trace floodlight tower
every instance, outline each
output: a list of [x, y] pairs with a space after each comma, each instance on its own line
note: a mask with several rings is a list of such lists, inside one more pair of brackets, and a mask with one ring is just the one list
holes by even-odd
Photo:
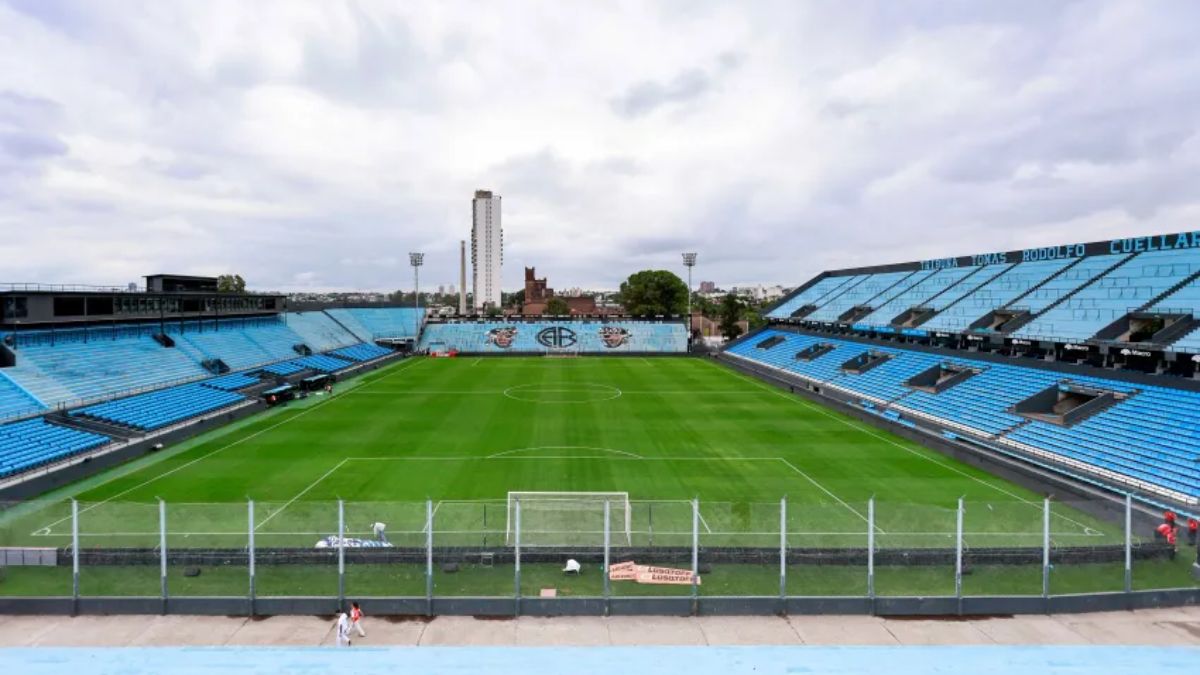
[[692, 315], [691, 311], [692, 295], [692, 268], [696, 265], [697, 257], [697, 253], [693, 252], [686, 252], [682, 254], [683, 264], [687, 267], [688, 273], [688, 292], [687, 303], [688, 341], [690, 345], [692, 337]]
[[414, 270], [414, 306], [416, 311], [414, 321], [414, 334], [413, 351], [416, 352], [416, 344], [420, 329], [419, 277], [419, 269], [423, 264], [424, 253], [415, 252], [409, 253], [410, 263]]

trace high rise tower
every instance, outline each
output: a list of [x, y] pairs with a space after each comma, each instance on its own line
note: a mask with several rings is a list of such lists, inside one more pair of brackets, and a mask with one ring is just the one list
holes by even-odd
[[503, 247], [503, 239], [501, 223], [501, 197], [485, 190], [476, 190], [472, 205], [472, 260], [473, 274], [472, 283], [474, 311], [482, 313], [488, 306], [501, 308], [501, 294]]
[[466, 266], [466, 242], [460, 240], [460, 265], [459, 288], [459, 296], [458, 313], [461, 317], [467, 314], [467, 305]]

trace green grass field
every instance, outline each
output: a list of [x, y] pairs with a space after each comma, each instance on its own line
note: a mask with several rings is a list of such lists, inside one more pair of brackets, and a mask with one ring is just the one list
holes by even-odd
[[[692, 499], [699, 499], [701, 547], [780, 545], [780, 498], [787, 498], [786, 536], [789, 547], [864, 547], [867, 540], [867, 501], [874, 496], [877, 548], [953, 547], [957, 499], [965, 499], [964, 540], [968, 548], [1042, 545], [1042, 496], [729, 370], [714, 361], [680, 358], [498, 358], [416, 359], [401, 362], [342, 385], [334, 397], [314, 397], [221, 429], [8, 511], [0, 523], [0, 546], [69, 546], [69, 497], [78, 499], [83, 548], [154, 547], [158, 545], [158, 499], [165, 500], [170, 548], [245, 547], [250, 523], [247, 499], [256, 501], [253, 522], [257, 547], [309, 547], [337, 530], [337, 499], [345, 500], [347, 534], [367, 537], [371, 522], [385, 521], [393, 544], [424, 545], [427, 499], [433, 502], [435, 546], [502, 547], [513, 539], [507, 495], [511, 491], [628, 492], [629, 506], [617, 506], [611, 524], [614, 545], [691, 545]], [[526, 504], [522, 524], [524, 545], [599, 545], [603, 540], [603, 515], [595, 508], [557, 510]], [[1123, 539], [1120, 528], [1056, 501], [1051, 522], [1053, 546], [1116, 544]], [[788, 591], [798, 594], [862, 593], [866, 580], [861, 568], [795, 565]], [[85, 593], [156, 594], [158, 569], [119, 566], [87, 570]], [[424, 594], [421, 568], [361, 566], [348, 575], [360, 593]], [[330, 571], [278, 565], [260, 570], [261, 594], [329, 592]], [[738, 565], [737, 574], [713, 575], [704, 592], [777, 593], [779, 565]], [[439, 580], [440, 593], [493, 595], [511, 592], [512, 574], [502, 567], [473, 569]], [[988, 592], [1041, 593], [1040, 568], [978, 569], [969, 582]], [[953, 569], [880, 569], [881, 593], [894, 575], [896, 593], [953, 591]], [[1116, 590], [1123, 579], [1119, 566], [1094, 565], [1054, 572], [1071, 590]], [[61, 589], [61, 571], [12, 568], [0, 594], [51, 593]], [[197, 580], [177, 579], [176, 592], [232, 594], [244, 581], [245, 570], [214, 569]], [[565, 595], [596, 592], [598, 574], [559, 588]], [[561, 582], [551, 567], [528, 566], [528, 583]], [[646, 588], [623, 586], [619, 592], [646, 593]], [[1174, 565], [1155, 575], [1177, 575]]]

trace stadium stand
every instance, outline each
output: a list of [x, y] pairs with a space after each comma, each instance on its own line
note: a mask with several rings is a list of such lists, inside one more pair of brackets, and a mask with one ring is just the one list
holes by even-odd
[[826, 297], [860, 281], [864, 277], [860, 276], [848, 275], [850, 276], [830, 276], [823, 279], [778, 306], [767, 315], [772, 318], [789, 318], [798, 314], [802, 309], [822, 302]]
[[921, 279], [929, 273], [924, 271], [917, 272], [906, 271], [866, 275], [853, 285], [847, 284], [845, 289], [830, 294], [828, 299], [806, 318], [822, 321], [839, 321], [843, 314], [859, 306], [869, 306], [873, 299], [889, 291], [902, 282], [912, 283], [919, 280], [912, 278], [914, 274], [919, 274]]
[[302, 338], [303, 342], [315, 352], [324, 352], [357, 344], [361, 339], [339, 324], [323, 311], [288, 313], [284, 315], [287, 326], [294, 332]]
[[1193, 252], [1165, 251], [1141, 254], [1129, 259], [1091, 283], [1078, 289], [1068, 298], [1042, 314], [1033, 322], [1018, 331], [1016, 335], [1030, 337], [1048, 337], [1076, 340], [1088, 339], [1104, 327], [1131, 312], [1141, 308], [1195, 272], [1200, 266], [1200, 257]]
[[555, 322], [551, 321], [511, 322], [427, 323], [418, 348], [434, 351], [454, 350], [467, 353], [544, 353], [567, 350], [583, 353], [610, 353], [633, 352], [656, 353], [683, 353], [687, 351], [687, 332], [683, 322], [661, 323], [622, 321], [608, 322], [592, 321]]
[[[165, 348], [148, 335], [106, 337], [94, 334], [87, 341], [61, 340], [53, 344], [43, 342], [19, 347], [17, 365], [4, 369], [7, 376], [42, 401], [51, 406], [74, 400], [91, 400], [134, 389], [153, 387], [169, 382], [200, 378], [209, 374], [197, 362], [178, 350]], [[70, 331], [60, 331], [59, 338], [75, 335]]]
[[272, 362], [296, 357], [297, 352], [294, 347], [303, 343], [303, 339], [282, 323], [265, 323], [254, 325], [241, 325], [232, 321], [221, 325], [219, 329], [202, 332], [183, 332], [176, 337], [176, 347], [187, 349], [183, 345], [190, 344], [201, 356], [200, 360], [217, 359], [222, 361], [232, 370], [244, 370]]
[[104, 436], [48, 423], [39, 418], [0, 426], [0, 478], [32, 469], [105, 445], [110, 439]]
[[227, 391], [231, 391], [259, 384], [261, 381], [257, 378], [245, 373], [235, 373], [223, 376], [204, 381], [202, 385]]
[[889, 325], [905, 311], [915, 307], [926, 305], [931, 300], [975, 272], [979, 271], [979, 267], [965, 267], [938, 270], [887, 300], [870, 314], [858, 321], [874, 325]]
[[325, 355], [313, 355], [293, 360], [292, 363], [301, 367], [322, 372], [334, 372], [345, 368], [352, 363], [348, 360]]
[[4, 419], [34, 413], [46, 407], [33, 396], [7, 377], [4, 373], [0, 371], [0, 419]]
[[[1128, 382], [928, 353], [768, 329], [734, 345], [726, 353], [838, 391], [870, 410], [902, 422], [912, 420], [973, 437], [976, 441], [1049, 459], [1061, 465], [1195, 504], [1200, 496], [1200, 472], [1195, 463], [1200, 450], [1200, 393], [1154, 386], [1132, 385]], [[1016, 413], [1015, 406], [1041, 393], [1070, 385], [1090, 387], [1111, 395], [1111, 402], [1075, 424], [1059, 424]], [[954, 386], [935, 392], [908, 385], [915, 375], [938, 366], [957, 368], [964, 376]], [[845, 366], [862, 361], [863, 354], [884, 356], [876, 365], [857, 374]], [[810, 360], [797, 357], [807, 353], [820, 354]], [[816, 344], [832, 349], [810, 350]]]
[[1026, 293], [1074, 261], [1069, 259], [1025, 262], [1008, 267], [989, 281], [946, 306], [930, 320], [920, 326], [928, 330], [967, 331], [972, 323], [992, 311], [1003, 307]]
[[418, 316], [423, 323], [424, 310], [418, 310], [410, 308], [339, 308], [326, 310], [327, 314], [364, 342], [372, 343], [375, 339], [388, 338], [410, 338], [414, 336], [418, 326]]
[[372, 344], [358, 344], [331, 351], [330, 355], [358, 362], [367, 361], [391, 354], [392, 350]]
[[154, 430], [234, 404], [245, 399], [242, 395], [198, 384], [189, 384], [90, 406], [71, 412], [71, 415], [96, 419], [139, 430]]
[[306, 367], [290, 360], [289, 362], [273, 363], [260, 369], [264, 372], [279, 376], [286, 376], [298, 373], [304, 371]]

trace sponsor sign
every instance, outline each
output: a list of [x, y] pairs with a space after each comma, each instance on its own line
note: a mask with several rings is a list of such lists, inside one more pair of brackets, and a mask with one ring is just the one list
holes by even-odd
[[702, 580], [687, 569], [640, 565], [633, 562], [616, 563], [609, 566], [609, 578], [614, 581], [623, 580], [631, 580], [641, 584], [684, 585], [692, 585], [693, 578], [698, 586]]
[[1149, 357], [1153, 356], [1152, 352], [1146, 351], [1137, 350], [1126, 348], [1120, 349], [1120, 354], [1124, 356]]
[[1075, 344], [1067, 343], [1063, 345], [1063, 349], [1073, 351], [1089, 351], [1090, 347], [1086, 345], [1081, 345]]
[[[341, 541], [344, 548], [390, 548], [394, 545], [385, 541], [381, 541], [369, 539], [349, 538], [344, 538]], [[338, 548], [339, 539], [336, 535], [332, 535], [320, 540], [315, 544], [315, 548]]]

